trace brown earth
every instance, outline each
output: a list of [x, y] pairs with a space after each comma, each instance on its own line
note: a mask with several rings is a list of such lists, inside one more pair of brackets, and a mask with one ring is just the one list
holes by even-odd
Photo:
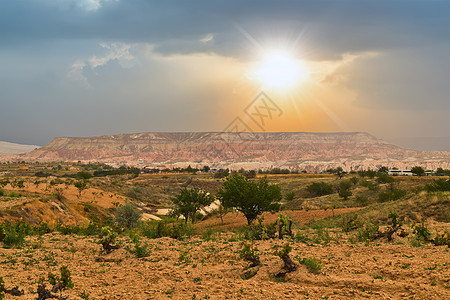
[[[231, 230], [242, 227], [247, 225], [247, 220], [241, 213], [229, 213], [223, 217], [224, 221], [223, 225], [220, 218], [218, 215], [214, 215], [206, 220], [200, 222], [195, 227], [201, 232], [210, 229], [221, 231]], [[361, 209], [357, 207], [352, 208], [347, 208], [320, 210], [286, 210], [281, 213], [295, 221], [295, 225], [303, 225], [307, 224], [311, 221], [349, 212]], [[261, 214], [264, 219], [263, 224], [275, 223], [280, 213], [269, 213], [268, 212]]]
[[[107, 255], [100, 253], [100, 246], [96, 237], [65, 236], [58, 233], [47, 234], [41, 238], [29, 238], [26, 247], [22, 249], [0, 249], [0, 277], [4, 278], [7, 288], [17, 285], [26, 292], [22, 297], [7, 296], [6, 299], [35, 299], [38, 277], [47, 277], [48, 271], [57, 274], [61, 265], [68, 265], [75, 287], [62, 293], [72, 299], [79, 299], [82, 293], [89, 294], [89, 299], [440, 299], [450, 299], [450, 255], [447, 247], [426, 245], [412, 247], [406, 238], [397, 237], [394, 243], [379, 242], [363, 243], [351, 243], [345, 234], [337, 230], [328, 232], [333, 240], [327, 245], [318, 243], [311, 245], [299, 242], [291, 242], [292, 248], [291, 256], [298, 265], [297, 270], [280, 279], [275, 276], [282, 269], [282, 261], [273, 254], [275, 246], [284, 244], [283, 240], [254, 241], [254, 246], [259, 249], [262, 265], [248, 270], [248, 263], [239, 258], [240, 241], [238, 235], [231, 233], [217, 233], [209, 242], [196, 236], [182, 241], [165, 238], [149, 240], [141, 238], [150, 251], [148, 257], [138, 258], [126, 248], [134, 249], [128, 237], [120, 238], [121, 248]], [[297, 260], [312, 257], [321, 259], [323, 266], [317, 274], [311, 272]], [[253, 277], [245, 280], [245, 273], [256, 272]], [[303, 232], [313, 237], [315, 232]]]
[[[3, 187], [7, 194], [12, 191], [24, 195], [18, 198], [12, 197], [7, 198], [6, 201], [0, 201], [0, 223], [25, 221], [31, 224], [37, 224], [44, 222], [53, 227], [58, 224], [73, 225], [82, 225], [89, 222], [88, 214], [95, 213], [99, 216], [106, 216], [110, 214], [106, 210], [125, 203], [125, 197], [117, 194], [104, 191], [94, 188], [89, 188], [83, 191], [80, 198], [78, 189], [71, 185], [58, 184], [58, 185], [51, 187], [45, 184], [41, 184], [37, 186], [29, 182], [22, 189], [14, 188], [9, 184]], [[53, 195], [58, 188], [62, 190], [63, 200], [59, 200]]]

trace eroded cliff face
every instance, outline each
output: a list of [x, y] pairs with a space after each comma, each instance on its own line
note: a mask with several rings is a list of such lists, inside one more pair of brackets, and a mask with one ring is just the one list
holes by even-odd
[[314, 171], [320, 171], [331, 167], [342, 166], [347, 169], [374, 168], [382, 165], [403, 168], [419, 165], [432, 169], [439, 167], [450, 168], [450, 153], [407, 150], [378, 139], [366, 133], [299, 133], [293, 132], [263, 133], [199, 132], [163, 133], [150, 132], [146, 133], [110, 135], [94, 137], [65, 137], [55, 138], [50, 144], [16, 158], [23, 160], [36, 161], [93, 161], [113, 163], [124, 163], [136, 165], [141, 161], [147, 165], [172, 167], [189, 165], [198, 166], [208, 164], [216, 167], [247, 168], [251, 169], [278, 167]]

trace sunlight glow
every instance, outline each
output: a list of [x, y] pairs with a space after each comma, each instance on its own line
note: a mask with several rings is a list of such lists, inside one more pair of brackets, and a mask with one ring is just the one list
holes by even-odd
[[273, 52], [266, 55], [260, 63], [256, 67], [252, 77], [261, 83], [263, 86], [274, 89], [289, 89], [297, 86], [308, 77], [308, 73], [305, 67], [301, 61], [294, 58], [286, 52]]

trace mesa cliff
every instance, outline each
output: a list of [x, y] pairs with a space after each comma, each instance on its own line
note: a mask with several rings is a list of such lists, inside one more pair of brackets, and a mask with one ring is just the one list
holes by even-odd
[[21, 155], [14, 156], [15, 160], [36, 161], [76, 161], [136, 165], [143, 164], [155, 167], [199, 166], [208, 165], [218, 168], [244, 168], [248, 169], [283, 168], [303, 170], [310, 172], [316, 172], [341, 165], [345, 170], [375, 168], [382, 166], [405, 168], [420, 165], [427, 169], [450, 168], [450, 153], [408, 150], [388, 143], [367, 133], [359, 132], [328, 133], [288, 132], [240, 133], [232, 132], [148, 132], [144, 133], [108, 135], [93, 137], [58, 137], [46, 146]]

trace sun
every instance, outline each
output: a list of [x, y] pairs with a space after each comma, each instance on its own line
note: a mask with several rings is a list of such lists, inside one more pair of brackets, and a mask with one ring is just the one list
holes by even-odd
[[308, 77], [308, 73], [302, 61], [296, 59], [286, 52], [278, 51], [276, 52], [267, 53], [260, 62], [256, 64], [252, 77], [261, 83], [265, 87], [273, 89], [281, 89], [283, 90], [293, 88], [300, 84]]

